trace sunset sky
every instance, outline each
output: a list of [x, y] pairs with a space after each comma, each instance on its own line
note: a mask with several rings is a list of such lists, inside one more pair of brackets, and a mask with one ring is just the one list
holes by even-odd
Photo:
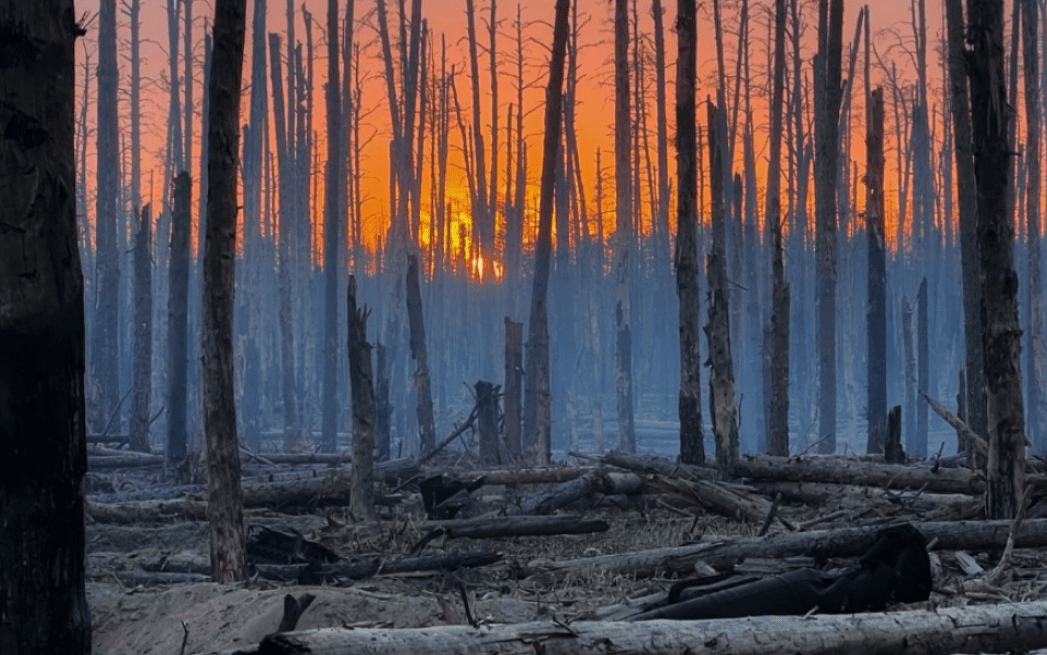
[[[587, 196], [594, 195], [596, 149], [602, 149], [605, 175], [613, 172], [613, 2], [609, 0], [579, 0], [582, 48], [579, 54], [581, 74], [577, 129]], [[356, 0], [356, 40], [364, 49], [362, 68], [369, 80], [362, 103], [367, 114], [361, 127], [362, 139], [370, 139], [361, 173], [368, 198], [362, 218], [368, 242], [372, 245], [388, 224], [388, 111], [374, 16], [374, 0]], [[166, 0], [141, 0], [143, 47], [143, 198], [157, 201], [162, 193], [163, 147], [167, 115], [167, 27]], [[527, 59], [525, 104], [530, 113], [525, 128], [530, 149], [529, 178], [532, 193], [537, 194], [543, 98], [554, 1], [522, 3]], [[466, 34], [465, 0], [443, 1], [425, 0], [422, 5], [438, 51], [441, 35], [447, 38], [449, 63], [457, 69], [457, 89], [465, 120], [471, 120], [471, 95]], [[871, 5], [872, 42], [886, 60], [895, 62], [904, 83], [916, 80], [912, 62], [900, 46], [913, 42], [908, 0], [889, 0]], [[323, 87], [326, 73], [326, 0], [296, 1], [296, 39], [306, 40], [302, 6], [312, 13], [315, 56], [315, 114], [312, 124], [317, 142], [316, 191], [322, 189], [325, 132]], [[517, 2], [498, 2], [500, 27], [499, 169], [505, 170], [505, 111], [515, 99], [515, 26]], [[752, 0], [750, 28], [754, 84], [763, 87], [769, 55], [769, 18], [774, 4], [766, 0]], [[716, 66], [711, 2], [703, 2], [699, 9], [699, 100], [714, 92]], [[203, 35], [213, 10], [208, 0], [193, 0], [194, 32], [196, 135], [200, 134], [199, 118], [203, 75]], [[939, 64], [936, 53], [943, 26], [940, 3], [931, 1], [927, 5], [932, 110], [940, 111]], [[665, 0], [670, 167], [672, 176], [673, 92], [676, 40], [671, 30], [676, 15], [675, 1]], [[121, 81], [121, 134], [128, 137], [128, 19], [121, 5], [118, 9], [119, 56]], [[723, 0], [728, 75], [733, 77], [740, 0]], [[766, 159], [767, 102], [762, 88], [752, 91], [757, 153], [761, 169]], [[269, 0], [267, 31], [280, 33], [286, 55], [286, 2]], [[858, 77], [852, 113], [855, 128], [853, 158], [864, 168], [860, 127], [862, 80]], [[480, 68], [485, 139], [489, 131], [488, 57], [481, 51]], [[254, 2], [249, 2], [242, 122], [246, 122], [250, 75], [251, 19]], [[81, 76], [85, 53], [90, 53], [92, 74], [96, 60], [97, 24], [93, 24], [78, 50]], [[809, 65], [817, 19], [817, 2], [805, 3], [807, 30], [805, 56]], [[844, 75], [848, 50], [860, 4], [847, 2], [844, 29]], [[896, 198], [896, 179], [892, 170], [895, 139], [887, 134], [887, 203]], [[448, 194], [466, 198], [464, 171], [452, 163]], [[641, 0], [639, 10], [642, 34], [653, 44], [650, 0]], [[88, 144], [88, 199], [93, 198], [95, 156], [93, 135]], [[476, 0], [482, 44], [490, 4], [485, 0]], [[93, 15], [99, 7], [96, 0], [78, 3], [77, 12]], [[452, 118], [451, 134], [452, 162], [461, 160], [453, 151], [461, 141]], [[91, 79], [89, 121], [93, 126], [96, 82]], [[655, 130], [653, 89], [649, 95], [649, 130]], [[198, 176], [199, 141], [192, 156], [193, 177]], [[882, 82], [885, 76], [873, 65], [873, 87]], [[605, 208], [613, 208], [613, 190], [607, 187]], [[313, 199], [315, 217], [322, 206], [322, 193]], [[859, 189], [859, 209], [863, 203], [864, 189]], [[893, 129], [888, 103], [888, 132]], [[613, 226], [613, 215], [605, 218], [607, 227]], [[93, 214], [93, 201], [88, 200], [88, 214]], [[82, 101], [82, 78], [77, 100]]]

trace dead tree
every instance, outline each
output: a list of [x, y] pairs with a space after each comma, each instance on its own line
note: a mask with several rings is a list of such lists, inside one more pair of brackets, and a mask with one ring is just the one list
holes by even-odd
[[843, 0], [819, 0], [818, 51], [815, 60], [814, 90], [815, 106], [815, 179], [816, 199], [816, 287], [818, 362], [819, 451], [829, 453], [836, 450], [837, 391], [836, 376], [836, 349], [837, 203], [836, 197], [839, 137], [839, 118], [841, 98], [841, 61]]
[[498, 390], [497, 386], [489, 382], [480, 380], [474, 385], [478, 410], [479, 452], [480, 465], [496, 465], [507, 463], [501, 461], [497, 423], [498, 410], [496, 394]]
[[[917, 392], [927, 392], [929, 375], [928, 320], [928, 291], [927, 278], [923, 277], [918, 290], [917, 301], [917, 310], [916, 341], [918, 365], [917, 378]], [[928, 408], [926, 403], [916, 402], [916, 436], [909, 453], [922, 459], [927, 456], [927, 446]]]
[[866, 192], [865, 213], [868, 256], [867, 357], [868, 376], [867, 417], [868, 422], [867, 453], [885, 452], [887, 426], [886, 269], [886, 253], [883, 181], [884, 177], [883, 132], [884, 109], [882, 88], [878, 87], [866, 96]]
[[0, 206], [4, 206], [4, 229], [0, 231], [0, 399], [0, 516], [4, 516], [0, 546], [0, 642], [5, 655], [59, 652], [77, 655], [91, 653], [90, 616], [85, 592], [84, 477], [86, 473], [84, 283], [79, 254], [75, 204], [74, 103], [74, 40], [85, 33], [74, 21], [73, 0], [47, 0], [39, 2], [6, 2], [0, 9], [0, 27], [6, 49], [19, 55], [0, 59], [0, 134]]
[[218, 582], [243, 581], [245, 552], [243, 526], [243, 501], [240, 483], [240, 464], [234, 391], [233, 323], [238, 197], [240, 106], [246, 14], [246, 0], [217, 0], [215, 6], [214, 39], [215, 47], [209, 79], [208, 190], [206, 237], [203, 272], [205, 293], [202, 348], [205, 425], [207, 456], [211, 578]]
[[[119, 399], [118, 382], [119, 359], [118, 344], [120, 271], [118, 245], [118, 198], [120, 185], [118, 103], [117, 91], [119, 80], [116, 50], [116, 0], [104, 0], [99, 4], [97, 131], [97, 185], [95, 212], [97, 310], [93, 319], [92, 359], [91, 372], [100, 387], [102, 405], [107, 421], [116, 410]], [[106, 426], [94, 426], [100, 431]]]
[[699, 327], [699, 304], [697, 236], [697, 159], [695, 93], [697, 47], [696, 0], [677, 0], [677, 35], [678, 41], [675, 110], [676, 114], [677, 220], [677, 240], [674, 258], [677, 278], [676, 283], [679, 300], [680, 384], [678, 408], [680, 424], [680, 460], [687, 464], [703, 464], [705, 460], [701, 414]]
[[770, 235], [771, 261], [771, 308], [769, 326], [769, 339], [765, 347], [766, 376], [768, 380], [768, 391], [765, 402], [768, 408], [767, 431], [767, 453], [774, 455], [788, 455], [789, 449], [788, 415], [789, 411], [789, 375], [790, 289], [784, 273], [782, 230], [782, 216], [780, 194], [782, 131], [785, 112], [777, 109], [783, 107], [786, 68], [785, 53], [786, 11], [785, 0], [775, 0], [774, 69], [772, 87], [769, 164], [766, 197], [766, 228]]
[[1025, 486], [1025, 443], [1024, 412], [1020, 368], [1020, 329], [1018, 320], [1017, 279], [1013, 259], [1014, 226], [1012, 217], [1006, 211], [1006, 191], [1010, 182], [1008, 127], [1010, 116], [1004, 79], [1003, 50], [1003, 0], [970, 0], [968, 38], [972, 45], [968, 63], [971, 94], [971, 118], [978, 207], [977, 231], [981, 265], [984, 364], [986, 385], [989, 447], [987, 467], [986, 513], [989, 519], [1014, 518]]
[[711, 178], [712, 224], [713, 242], [707, 261], [707, 273], [709, 284], [709, 315], [705, 330], [710, 351], [710, 407], [715, 438], [717, 467], [726, 477], [738, 456], [738, 427], [734, 383], [728, 299], [726, 255], [726, 215], [724, 191], [721, 185], [724, 164], [722, 141], [726, 136], [722, 128], [724, 124], [723, 110], [710, 101], [708, 107], [709, 145]]
[[[987, 435], [984, 353], [981, 341], [982, 333], [980, 267], [976, 229], [978, 202], [972, 143], [972, 132], [964, 40], [965, 26], [961, 0], [945, 0], [947, 31], [949, 86], [949, 98], [957, 177], [959, 223], [964, 317], [966, 390], [965, 402], [967, 423], [975, 433], [983, 436]], [[972, 446], [968, 445], [967, 456], [975, 458]]]
[[535, 271], [529, 319], [525, 383], [523, 437], [529, 460], [539, 464], [547, 464], [551, 456], [551, 431], [548, 315], [547, 302], [551, 249], [551, 234], [557, 154], [561, 141], [562, 94], [570, 1], [557, 0], [549, 80], [546, 90], [545, 123], [538, 234], [535, 250]]
[[188, 302], [190, 233], [191, 181], [187, 172], [183, 171], [175, 178], [174, 205], [172, 216], [168, 308], [168, 360], [167, 367], [168, 377], [167, 418], [168, 431], [167, 446], [167, 466], [180, 478], [184, 479], [187, 474], [185, 467], [187, 460], [187, 431], [186, 424], [187, 402], [188, 344]]
[[143, 452], [150, 452], [149, 432], [150, 406], [152, 383], [152, 324], [151, 259], [152, 221], [150, 205], [146, 205], [141, 211], [139, 220], [135, 230], [133, 267], [134, 279], [133, 303], [134, 339], [133, 392], [130, 430], [131, 450]]
[[366, 323], [370, 312], [366, 307], [357, 309], [355, 276], [350, 275], [348, 284], [347, 299], [349, 365], [353, 414], [353, 443], [352, 450], [353, 474], [349, 508], [358, 521], [373, 518], [374, 512], [374, 459], [377, 413], [371, 362], [371, 347], [366, 338]]
[[632, 385], [630, 271], [629, 255], [632, 229], [632, 180], [630, 161], [630, 148], [631, 140], [628, 49], [629, 41], [628, 0], [615, 0], [615, 170], [616, 228], [614, 240], [615, 302], [615, 315], [616, 335], [615, 345], [617, 417], [618, 421], [618, 448], [627, 452], [636, 452], [632, 404]]
[[[486, 151], [482, 129], [480, 91], [481, 83], [478, 62], [474, 1], [466, 0], [467, 30], [469, 49], [469, 61], [471, 77], [472, 103], [472, 143], [470, 149], [475, 163], [472, 167], [474, 180], [470, 186], [473, 192], [471, 207], [474, 221], [474, 232], [485, 259], [493, 253], [494, 239], [493, 215], [489, 215], [488, 189], [485, 181], [486, 169]], [[491, 152], [492, 160], [497, 160], [496, 153]]]
[[518, 461], [522, 456], [521, 439], [521, 394], [522, 352], [522, 324], [505, 317], [505, 331], [504, 396], [505, 400], [504, 409], [504, 438], [510, 457]]
[[[657, 210], [654, 230], [658, 239], [657, 245], [659, 256], [668, 255], [669, 235], [669, 206], [671, 194], [670, 189], [668, 161], [668, 152], [669, 142], [667, 120], [667, 106], [665, 72], [666, 66], [666, 51], [664, 39], [663, 18], [664, 11], [661, 0], [652, 0], [651, 12], [654, 26], [656, 112], [657, 146]], [[681, 8], [677, 6], [678, 14]]]
[[432, 450], [436, 444], [429, 362], [420, 289], [417, 255], [407, 255], [407, 269], [405, 285], [407, 309], [410, 333], [410, 346], [412, 357], [418, 364], [413, 377], [417, 398], [417, 415], [419, 427], [421, 452]]
[[1042, 454], [1047, 444], [1047, 401], [1042, 397], [1047, 387], [1047, 351], [1045, 345], [1047, 334], [1044, 323], [1046, 310], [1041, 272], [1041, 191], [1042, 187], [1041, 140], [1041, 122], [1042, 114], [1039, 96], [1038, 25], [1037, 4], [1025, 2], [1021, 7], [1026, 124], [1026, 149], [1025, 160], [1027, 168], [1026, 203], [1026, 231], [1028, 247], [1029, 313], [1029, 334], [1027, 346], [1028, 395], [1030, 399], [1029, 418], [1029, 434], [1037, 453]]
[[326, 87], [327, 159], [325, 174], [324, 239], [324, 349], [322, 381], [322, 421], [321, 448], [327, 452], [335, 452], [338, 413], [337, 390], [337, 376], [340, 360], [340, 341], [338, 337], [338, 293], [345, 234], [343, 219], [345, 214], [344, 207], [345, 161], [342, 143], [341, 95], [339, 69], [338, 0], [328, 0], [327, 14], [328, 66], [328, 79]]

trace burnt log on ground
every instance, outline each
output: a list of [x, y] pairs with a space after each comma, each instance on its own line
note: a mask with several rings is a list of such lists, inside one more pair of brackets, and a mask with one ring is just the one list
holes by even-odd
[[451, 571], [461, 568], [473, 568], [495, 564], [502, 559], [502, 554], [491, 552], [467, 552], [386, 560], [377, 557], [352, 559], [327, 563], [314, 567], [304, 563], [294, 564], [255, 564], [254, 569], [260, 577], [280, 581], [294, 581], [304, 584], [318, 584], [322, 582], [336, 582], [340, 579], [347, 580], [360, 580], [383, 574], [396, 574], [441, 571]]
[[949, 493], [982, 494], [985, 490], [984, 474], [967, 469], [923, 468], [909, 466], [881, 464], [837, 457], [778, 457], [748, 454], [740, 458], [732, 468], [732, 474], [737, 477], [758, 480], [825, 482], [866, 485], [896, 489], [923, 489], [930, 492]]
[[449, 538], [484, 538], [526, 536], [539, 536], [565, 534], [583, 534], [608, 531], [609, 527], [606, 521], [584, 518], [580, 516], [514, 516], [510, 517], [491, 517], [443, 521], [429, 521], [422, 523], [420, 527], [430, 530], [442, 530], [442, 536]]
[[365, 652], [375, 655], [404, 655], [423, 652], [429, 655], [532, 655], [536, 652], [552, 655], [613, 652], [617, 655], [674, 655], [687, 652], [727, 655], [777, 655], [786, 651], [814, 655], [891, 655], [902, 652], [917, 655], [998, 652], [1047, 647], [1047, 601], [908, 611], [802, 617], [756, 617], [694, 621], [659, 620], [644, 622], [536, 622], [512, 625], [452, 626], [392, 630], [335, 628], [268, 635], [258, 647], [235, 651], [244, 655], [324, 653], [338, 655]]
[[[802, 555], [819, 559], [860, 556], [872, 544], [876, 534], [883, 526], [862, 527], [775, 534], [770, 536], [728, 539], [688, 545], [564, 560], [533, 562], [520, 572], [524, 575], [540, 574], [544, 577], [559, 578], [590, 569], [642, 578], [664, 575], [690, 575], [700, 562], [717, 570], [727, 570], [748, 558], [781, 558]], [[949, 521], [920, 523], [917, 527], [936, 550], [968, 550], [1001, 549], [1005, 546], [1012, 526], [1012, 521]], [[1015, 536], [1015, 547], [1047, 547], [1047, 518], [1024, 521]]]

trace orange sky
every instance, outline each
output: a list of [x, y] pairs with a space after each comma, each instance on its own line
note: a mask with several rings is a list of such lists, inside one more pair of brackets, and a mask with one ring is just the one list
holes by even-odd
[[[611, 27], [614, 6], [612, 0], [579, 0], [579, 12], [582, 23], [578, 117], [579, 149], [589, 205], [593, 205], [596, 149], [602, 147], [605, 175], [613, 172], [613, 50]], [[361, 172], [368, 200], [361, 218], [371, 246], [388, 225], [388, 110], [373, 14], [374, 0], [356, 0], [357, 40], [366, 48], [362, 66], [370, 79], [363, 102], [368, 115], [361, 127], [363, 139], [375, 133], [366, 152]], [[166, 92], [159, 81], [167, 69], [166, 0], [142, 0], [144, 100], [143, 133], [143, 198], [157, 200], [162, 191], [162, 159], [167, 113]], [[529, 1], [522, 5], [528, 62], [525, 104], [530, 111], [525, 127], [530, 151], [529, 180], [536, 194], [540, 160], [542, 105], [554, 1]], [[465, 0], [443, 1], [423, 0], [423, 10], [438, 45], [441, 34], [447, 37], [450, 63], [458, 70], [457, 87], [465, 121], [471, 121]], [[517, 3], [502, 0], [498, 5], [500, 28], [499, 168], [505, 173], [505, 113], [509, 103], [515, 101], [515, 20]], [[319, 145], [315, 211], [322, 207], [323, 142], [324, 138], [323, 87], [326, 70], [324, 24], [327, 0], [306, 0], [304, 5], [321, 24], [314, 25], [316, 90], [313, 125]], [[875, 43], [883, 54], [899, 39], [884, 30], [894, 28], [907, 43], [912, 41], [908, 0], [889, 0], [872, 5], [871, 24]], [[699, 12], [699, 99], [714, 92], [715, 60], [711, 3], [703, 2]], [[771, 2], [753, 0], [751, 27], [753, 76], [762, 76], [767, 60], [767, 23]], [[199, 131], [204, 25], [210, 21], [210, 3], [194, 0], [196, 135]], [[665, 0], [669, 135], [673, 136], [672, 88], [676, 41], [671, 31], [676, 2]], [[938, 2], [928, 2], [931, 80], [938, 80], [935, 44], [940, 35], [941, 11]], [[754, 92], [757, 155], [764, 167], [767, 101]], [[129, 72], [126, 42], [120, 44], [121, 104], [121, 134], [128, 134], [127, 79]], [[268, 31], [281, 33], [287, 53], [285, 1], [269, 0]], [[452, 166], [448, 179], [449, 195], [467, 184], [453, 151], [460, 139], [453, 118], [451, 128]], [[480, 68], [485, 139], [489, 129], [488, 58], [481, 53]], [[847, 43], [852, 37], [859, 4], [848, 3], [845, 16], [845, 68]], [[736, 29], [738, 0], [724, 0], [724, 23], [728, 30]], [[243, 121], [247, 121], [246, 90], [249, 81], [252, 1], [249, 5]], [[887, 153], [887, 195], [889, 203], [897, 197], [892, 152]], [[916, 78], [901, 48], [890, 50], [905, 80]], [[649, 0], [642, 0], [639, 10], [642, 30], [649, 39], [652, 27]], [[728, 34], [726, 48], [728, 75], [733, 75], [737, 35]], [[93, 68], [96, 31], [93, 27], [78, 51], [82, 65], [85, 50], [90, 51]], [[605, 186], [605, 225], [612, 230], [613, 189]], [[856, 130], [852, 157], [864, 168], [863, 136]], [[811, 36], [817, 19], [817, 3], [808, 2], [804, 11]], [[296, 0], [297, 39], [305, 41], [301, 0]], [[92, 136], [88, 156], [88, 187], [93, 187], [95, 156]], [[77, 13], [95, 13], [98, 0], [78, 3]], [[120, 11], [119, 38], [128, 39], [127, 17]], [[481, 18], [486, 19], [489, 9], [488, 0], [476, 0]], [[862, 83], [859, 79], [853, 110], [860, 112]], [[649, 128], [655, 129], [653, 90], [649, 106]], [[198, 175], [199, 155], [197, 143], [192, 157], [193, 175]], [[814, 47], [809, 38], [804, 54], [809, 59]], [[874, 68], [873, 83], [878, 84], [883, 76]], [[896, 140], [888, 133], [887, 148], [893, 148]], [[938, 88], [931, 88], [932, 103], [937, 102]], [[863, 204], [864, 188], [858, 189], [859, 207]], [[480, 19], [476, 28], [483, 33], [486, 25]], [[95, 116], [93, 105], [88, 115], [92, 124]], [[88, 214], [93, 213], [93, 201], [88, 200]], [[888, 131], [892, 122], [888, 105]], [[670, 170], [674, 161], [670, 144]], [[396, 1], [387, 2], [395, 10]]]

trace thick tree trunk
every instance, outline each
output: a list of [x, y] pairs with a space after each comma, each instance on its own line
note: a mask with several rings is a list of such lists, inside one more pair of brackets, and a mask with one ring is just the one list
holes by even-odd
[[724, 191], [720, 183], [724, 166], [722, 141], [727, 136], [722, 132], [723, 116], [715, 104], [709, 103], [708, 108], [710, 166], [712, 173], [711, 191], [713, 244], [707, 260], [707, 272], [709, 283], [709, 317], [705, 329], [710, 351], [710, 405], [716, 448], [716, 459], [718, 467], [725, 477], [738, 456], [738, 427], [731, 348], [726, 263], [726, 223]]
[[697, 159], [695, 93], [697, 45], [696, 0], [677, 0], [677, 35], [678, 41], [675, 109], [676, 113], [677, 219], [677, 240], [674, 259], [677, 277], [676, 283], [679, 303], [680, 375], [678, 410], [680, 424], [680, 459], [687, 464], [703, 464], [705, 459], [701, 414], [698, 262], [697, 243]]
[[365, 306], [362, 310], [357, 308], [355, 276], [350, 276], [347, 295], [347, 314], [349, 318], [349, 361], [353, 414], [353, 465], [352, 486], [350, 492], [350, 510], [357, 519], [374, 518], [374, 462], [376, 417], [376, 406], [371, 363], [371, 347], [366, 338], [366, 323], [370, 312]]
[[420, 437], [420, 452], [426, 452], [432, 449], [436, 443], [433, 411], [433, 407], [428, 354], [419, 281], [417, 255], [408, 255], [407, 260], [406, 288], [407, 310], [409, 321], [411, 354], [417, 365], [413, 378], [417, 399], [417, 414]]
[[561, 142], [562, 92], [568, 28], [568, 12], [570, 4], [568, 0], [557, 0], [549, 81], [546, 90], [546, 102], [538, 234], [535, 250], [535, 272], [528, 329], [523, 438], [531, 463], [548, 464], [551, 454], [551, 431], [549, 357], [549, 339], [547, 305], [548, 286], [551, 252], [551, 232], [557, 152]]
[[501, 463], [497, 422], [498, 413], [496, 395], [495, 397], [496, 387], [491, 383], [480, 380], [475, 385], [475, 392], [479, 409], [478, 416], [479, 438], [479, 457], [481, 465], [497, 465]]
[[824, 655], [847, 653], [854, 655], [887, 655], [904, 651], [916, 655], [940, 655], [1047, 647], [1047, 631], [1041, 618], [1047, 610], [1047, 602], [875, 613], [805, 617], [757, 617], [695, 621], [660, 620], [632, 622], [578, 621], [568, 626], [560, 622], [541, 622], [479, 628], [468, 626], [446, 626], [416, 629], [338, 629], [275, 633], [265, 638], [256, 653], [325, 653], [347, 655], [366, 648], [382, 655], [483, 653], [489, 655], [530, 655], [538, 644], [546, 655], [578, 655], [610, 648], [618, 655], [671, 655], [688, 652], [705, 652], [713, 648], [724, 655], [773, 655], [784, 652]]
[[1025, 484], [1025, 436], [1020, 364], [1020, 335], [1017, 295], [1018, 282], [1013, 259], [1014, 224], [1012, 216], [1007, 213], [1006, 193], [1010, 182], [1010, 149], [1008, 143], [1008, 125], [1010, 117], [1004, 80], [1003, 49], [1003, 0], [970, 0], [968, 37], [973, 46], [969, 62], [974, 153], [978, 203], [977, 231], [981, 265], [982, 297], [982, 342], [984, 351], [989, 447], [987, 466], [987, 517], [997, 519], [1016, 517]]
[[868, 256], [867, 352], [868, 381], [867, 386], [867, 418], [868, 422], [867, 453], [884, 453], [887, 430], [887, 369], [886, 264], [884, 181], [883, 123], [884, 119], [883, 90], [879, 86], [867, 96], [866, 155], [866, 197], [865, 210]]
[[0, 230], [0, 453], [0, 516], [4, 517], [0, 546], [0, 649], [6, 655], [31, 655], [37, 653], [91, 653], [90, 615], [84, 588], [85, 559], [83, 478], [86, 470], [84, 284], [78, 247], [75, 200], [74, 109], [74, 40], [85, 32], [76, 24], [72, 0], [0, 3], [0, 28], [6, 47], [21, 54], [0, 61], [0, 134], [0, 204], [3, 208], [5, 229]]
[[335, 452], [339, 407], [337, 396], [338, 371], [342, 362], [338, 328], [339, 284], [342, 270], [345, 233], [344, 224], [344, 206], [345, 162], [341, 139], [342, 135], [341, 98], [339, 69], [338, 0], [327, 0], [328, 78], [326, 89], [327, 159], [324, 189], [324, 332], [322, 367], [322, 424], [321, 447], [326, 452]]
[[836, 450], [837, 393], [836, 368], [837, 201], [836, 197], [839, 138], [839, 118], [841, 98], [841, 61], [843, 0], [819, 0], [818, 52], [815, 59], [815, 130], [816, 238], [817, 270], [816, 279], [818, 388], [819, 452], [830, 453]]
[[[768, 409], [767, 428], [767, 453], [774, 455], [789, 455], [789, 375], [790, 291], [784, 270], [781, 203], [780, 194], [782, 131], [785, 111], [771, 111], [770, 152], [766, 200], [766, 224], [770, 235], [772, 286], [770, 322], [770, 337], [764, 359], [767, 364], [765, 375], [769, 377], [767, 405]], [[784, 102], [785, 68], [785, 43], [786, 13], [785, 0], [775, 0], [775, 32], [772, 107], [781, 108]]]
[[208, 478], [208, 516], [210, 539], [211, 577], [218, 583], [244, 580], [244, 556], [243, 497], [240, 484], [240, 464], [234, 388], [233, 324], [237, 226], [240, 108], [247, 0], [217, 0], [215, 5], [214, 52], [209, 79], [207, 222], [203, 272], [205, 293], [202, 346], [204, 407]]
[[183, 171], [175, 179], [174, 205], [172, 220], [168, 306], [168, 362], [167, 366], [168, 378], [167, 420], [168, 428], [167, 450], [168, 466], [175, 471], [177, 477], [184, 477], [187, 458], [186, 442], [187, 438], [186, 416], [187, 410], [188, 328], [189, 240], [190, 227], [191, 181], [187, 173]]
[[628, 0], [615, 0], [615, 171], [616, 227], [614, 240], [615, 262], [615, 314], [616, 336], [615, 345], [617, 422], [618, 426], [618, 448], [630, 452], [635, 452], [636, 447], [633, 421], [632, 392], [631, 319], [629, 250], [632, 239], [632, 176], [630, 168], [630, 111], [628, 47], [629, 43]]
[[131, 449], [142, 452], [150, 452], [149, 428], [152, 381], [152, 330], [151, 255], [152, 219], [150, 205], [146, 205], [141, 211], [134, 238], [134, 338], [133, 393], [130, 431]]

